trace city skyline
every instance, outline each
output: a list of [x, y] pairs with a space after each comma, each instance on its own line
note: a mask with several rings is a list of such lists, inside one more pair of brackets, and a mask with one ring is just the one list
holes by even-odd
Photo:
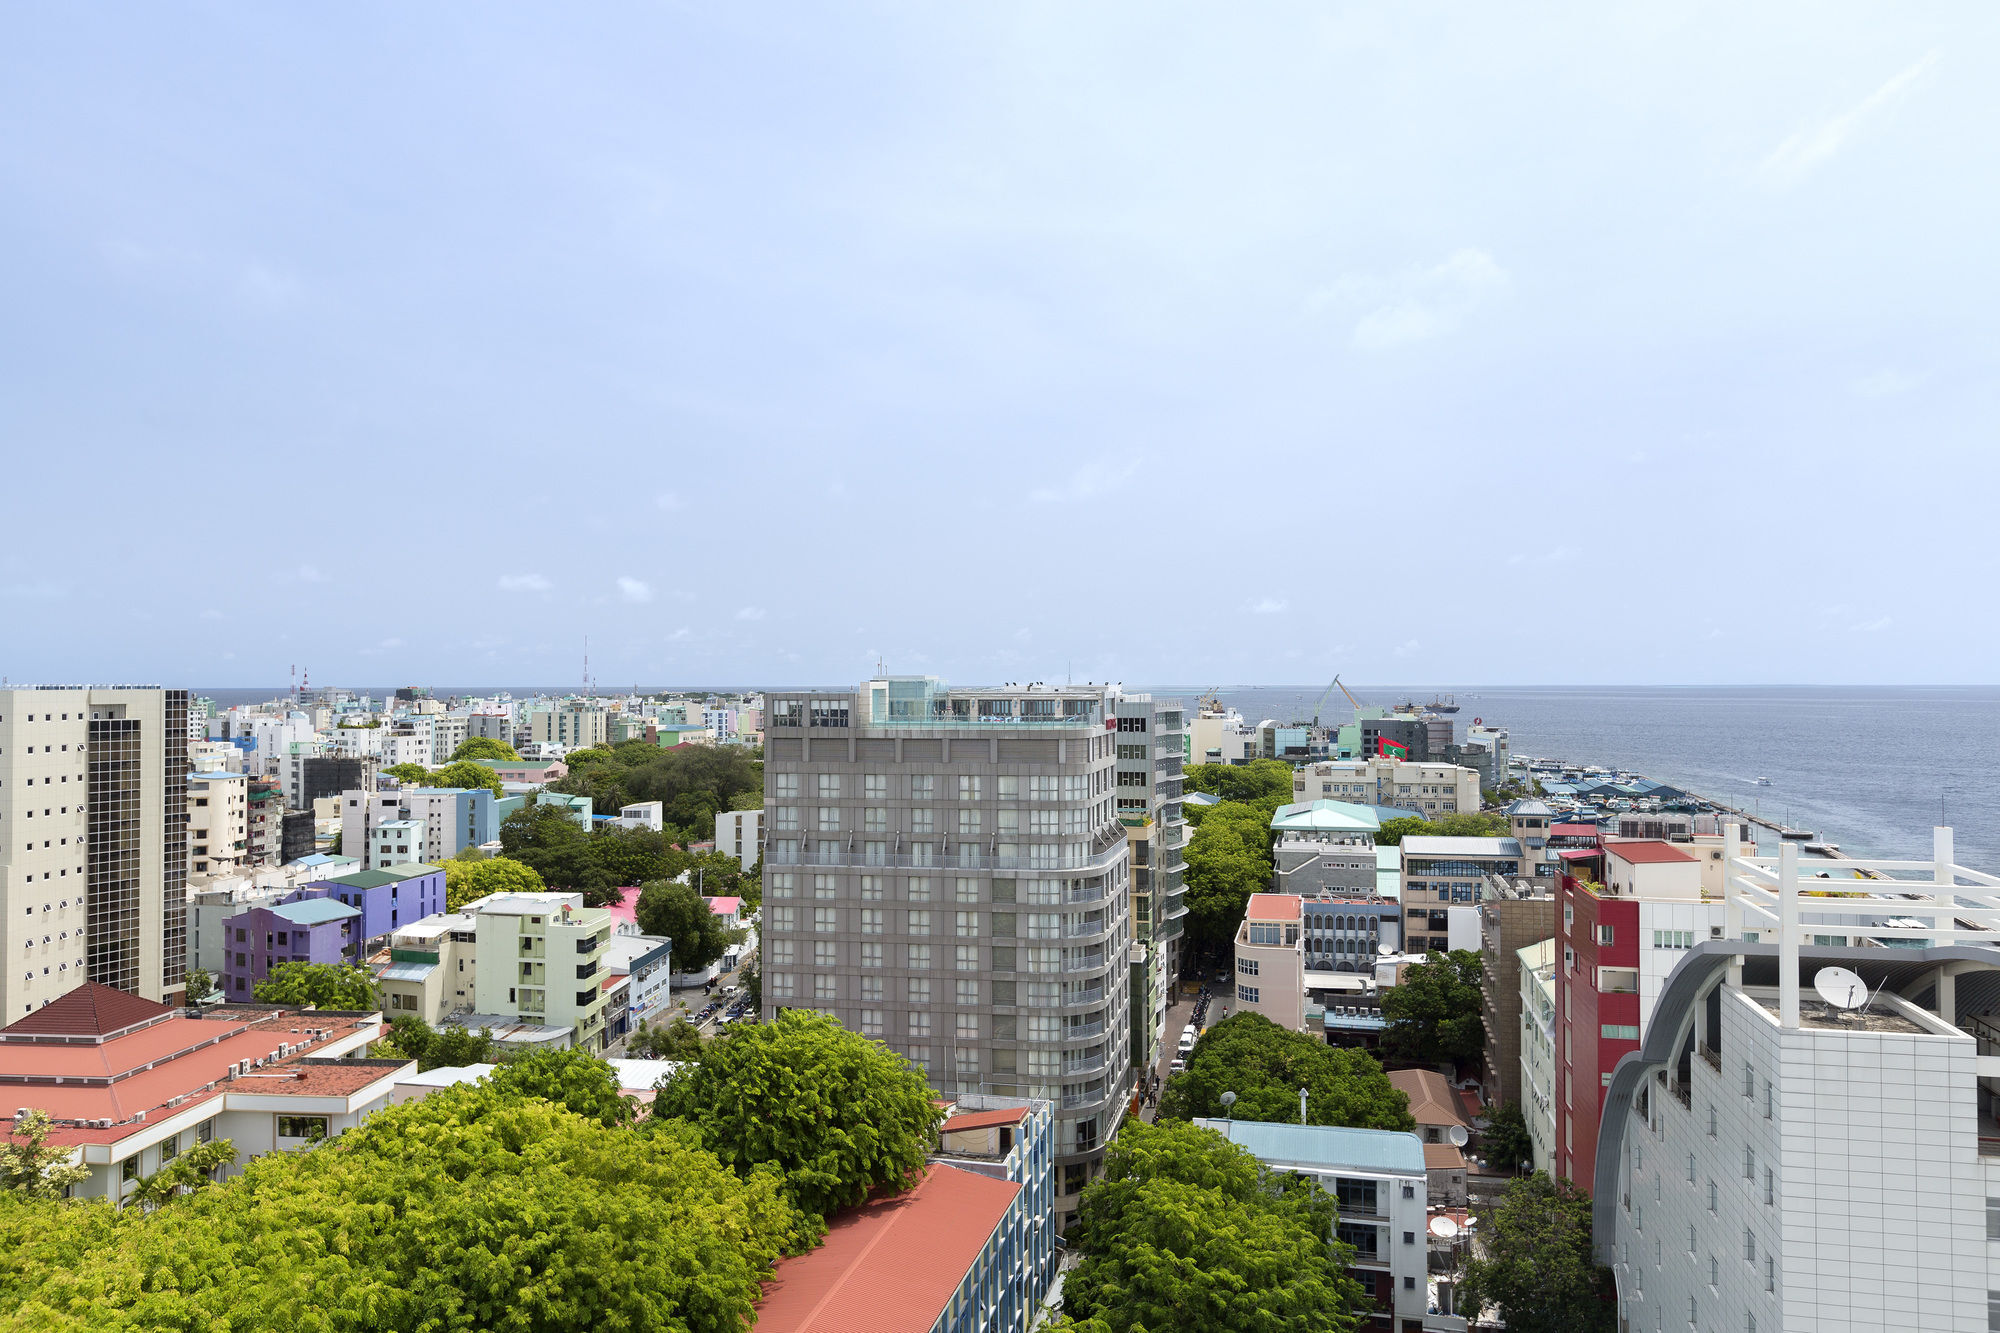
[[[11, 678], [279, 681], [300, 661], [320, 679], [577, 678], [585, 636], [600, 679], [859, 680], [877, 661], [953, 679], [1319, 679], [1479, 679], [1500, 683], [1972, 683], [1995, 632], [1963, 617], [1959, 589], [1992, 573], [1981, 500], [1993, 481], [1993, 269], [1969, 262], [2000, 223], [1988, 81], [2000, 25], [1969, 3], [1913, 14], [1848, 7], [1676, 13], [1334, 15], [1302, 7], [1223, 15], [1144, 9], [738, 14], [633, 7], [577, 16], [21, 11], [0, 27], [0, 270], [14, 316], [0, 335], [0, 415], [15, 496], [0, 582]], [[1965, 651], [1917, 659], [1911, 640], [1951, 623]], [[1178, 615], [1108, 617], [1109, 598], [1165, 598]], [[1580, 627], [1552, 652], [1550, 608]], [[1921, 537], [1885, 560], [1883, 536]]]

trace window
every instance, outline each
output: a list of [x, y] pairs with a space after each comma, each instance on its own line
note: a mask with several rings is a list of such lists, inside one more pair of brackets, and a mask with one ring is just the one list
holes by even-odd
[[865, 908], [860, 910], [860, 929], [863, 934], [882, 934], [884, 927], [884, 913], [882, 909], [876, 908]]
[[1755, 1157], [1754, 1148], [1746, 1145], [1743, 1150], [1743, 1178], [1747, 1180], [1755, 1180]]
[[931, 984], [928, 978], [910, 978], [907, 982], [907, 1001], [913, 1005], [928, 1006], [931, 1000]]
[[1565, 903], [1563, 910], [1565, 930], [1568, 930], [1574, 927], [1574, 905]]
[[1238, 958], [1237, 963], [1237, 970], [1239, 974], [1247, 976], [1257, 976], [1259, 972], [1259, 960], [1247, 958]]
[[[975, 979], [958, 979], [955, 983], [955, 1002], [962, 1006], [976, 1006], [980, 1003], [979, 994], [979, 982]], [[961, 1031], [961, 1035], [968, 1035]]]
[[1766, 1078], [1762, 1084], [1762, 1100], [1763, 1118], [1768, 1119], [1773, 1118], [1774, 1100], [1771, 1082]]
[[797, 798], [800, 790], [798, 773], [779, 773], [774, 776], [774, 795], [779, 798]]
[[1714, 1287], [1719, 1286], [1719, 1259], [1712, 1254], [1709, 1258], [1709, 1286]]
[[1718, 1115], [1716, 1109], [1712, 1103], [1707, 1106], [1708, 1118], [1708, 1127], [1707, 1131], [1708, 1137], [1713, 1138], [1717, 1137], [1718, 1129]]
[[926, 902], [931, 900], [931, 879], [926, 876], [910, 877], [907, 886], [907, 896], [909, 901], [916, 902]]
[[1612, 945], [1614, 941], [1614, 926], [1601, 924], [1597, 928], [1597, 941], [1599, 945]]
[[958, 800], [963, 801], [978, 801], [982, 799], [983, 785], [983, 778], [976, 775], [960, 775], [958, 779]]
[[887, 776], [882, 774], [868, 774], [863, 776], [863, 795], [865, 799], [876, 800], [887, 799]]
[[934, 799], [934, 775], [916, 775], [911, 777], [911, 799], [917, 801], [928, 801]]
[[833, 941], [814, 941], [813, 946], [813, 961], [816, 966], [827, 967], [836, 966], [838, 962], [837, 953], [838, 947]]
[[1377, 1212], [1377, 1182], [1372, 1180], [1358, 1180], [1337, 1178], [1335, 1191], [1341, 1212], [1350, 1211], [1372, 1213]]
[[954, 895], [955, 901], [965, 904], [979, 903], [980, 899], [980, 881], [972, 878], [960, 878], [955, 882]]
[[1030, 799], [1034, 801], [1054, 801], [1058, 799], [1058, 779], [1052, 775], [1039, 775], [1030, 777]]
[[1754, 1262], [1756, 1255], [1756, 1242], [1754, 1232], [1747, 1225], [1743, 1232], [1743, 1256], [1746, 1262]]
[[859, 895], [862, 900], [867, 901], [881, 900], [883, 896], [883, 878], [878, 875], [865, 875], [860, 877], [859, 886]]
[[813, 895], [815, 899], [829, 900], [838, 898], [838, 878], [830, 874], [815, 874], [813, 878]]
[[2000, 1240], [2000, 1198], [1989, 1197], [1986, 1201], [1986, 1236], [1989, 1241]]
[[864, 810], [864, 831], [872, 833], [882, 833], [887, 831], [887, 809], [879, 807], [870, 807]]
[[[884, 982], [879, 976], [863, 976], [861, 980], [861, 998], [865, 1001], [881, 1002], [884, 997]], [[879, 954], [875, 966], [879, 966]], [[874, 947], [879, 951], [880, 945]], [[865, 951], [869, 946], [863, 946]]]
[[796, 929], [796, 908], [784, 905], [776, 905], [770, 908], [771, 924], [772, 928], [779, 931], [788, 931]]
[[1639, 1036], [1637, 1025], [1601, 1024], [1601, 1037], [1606, 1040], [1639, 1041]]
[[956, 1036], [961, 1039], [977, 1039], [980, 1034], [980, 1022], [978, 1014], [961, 1012], [956, 1017]]
[[1743, 1069], [1742, 1095], [1746, 1098], [1750, 1098], [1754, 1096], [1755, 1079], [1754, 1068], [1749, 1062], [1745, 1062]]
[[960, 911], [955, 914], [955, 934], [960, 937], [975, 937], [979, 936], [978, 921], [978, 914], [974, 912]]
[[955, 966], [958, 971], [979, 971], [979, 949], [977, 945], [957, 945], [955, 949]]
[[841, 826], [840, 819], [840, 807], [834, 806], [821, 806], [816, 809], [817, 828], [822, 831], [839, 831]]
[[1246, 1003], [1259, 1003], [1259, 988], [1239, 985], [1237, 991], [1239, 1000]]
[[884, 946], [878, 942], [862, 942], [860, 946], [860, 963], [863, 968], [879, 968], [883, 966]]
[[767, 942], [765, 947], [768, 951], [767, 962], [779, 965], [792, 965], [795, 961], [795, 942], [788, 939], [775, 939]]
[[1707, 1181], [1707, 1208], [1711, 1213], [1718, 1212], [1718, 1187], [1715, 1179], [1711, 1178]]
[[907, 914], [907, 933], [914, 935], [926, 935], [930, 933], [930, 912], [926, 910], [909, 910]]
[[796, 831], [800, 828], [799, 811], [796, 806], [779, 806], [774, 809], [774, 828], [779, 831]]
[[817, 974], [814, 977], [814, 998], [819, 1001], [837, 999], [837, 988], [835, 975]]
[[772, 972], [767, 978], [765, 983], [772, 996], [783, 999], [792, 997], [794, 993], [794, 979], [791, 973]]
[[279, 1115], [277, 1119], [277, 1137], [282, 1138], [310, 1139], [327, 1137], [330, 1127], [329, 1118], [325, 1116], [295, 1116]]
[[814, 932], [834, 932], [837, 928], [837, 921], [838, 909], [827, 907], [815, 907], [813, 911], [814, 925]]
[[121, 1165], [121, 1181], [128, 1182], [139, 1179], [139, 1160], [136, 1154], [125, 1159]]
[[878, 1037], [882, 1035], [883, 1025], [883, 1011], [876, 1009], [862, 1009], [860, 1013], [860, 1030], [865, 1035]]
[[836, 774], [819, 774], [816, 779], [816, 791], [819, 799], [837, 799], [840, 795], [840, 776]]
[[981, 812], [977, 809], [959, 809], [958, 814], [958, 831], [962, 837], [978, 837], [981, 832]]
[[929, 969], [931, 965], [931, 947], [927, 944], [912, 944], [907, 947], [907, 954], [908, 966], [912, 969]]
[[1764, 1171], [1764, 1203], [1772, 1206], [1775, 1202], [1775, 1180], [1773, 1168], [1766, 1167]]

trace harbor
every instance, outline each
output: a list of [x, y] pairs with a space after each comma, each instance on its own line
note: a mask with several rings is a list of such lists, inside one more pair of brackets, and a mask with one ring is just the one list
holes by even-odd
[[[1749, 809], [1649, 779], [1640, 774], [1593, 765], [1572, 765], [1557, 759], [1511, 756], [1509, 774], [1529, 785], [1562, 819], [1599, 824], [1635, 817], [1685, 815], [1698, 822], [1692, 831], [1718, 833], [1723, 822], [1736, 822], [1774, 834], [1779, 841], [1797, 843], [1804, 853], [1826, 859], [1847, 860], [1838, 843], [1822, 839], [1817, 832], [1761, 813], [1761, 804]], [[1757, 785], [1768, 788], [1771, 780], [1758, 777]]]

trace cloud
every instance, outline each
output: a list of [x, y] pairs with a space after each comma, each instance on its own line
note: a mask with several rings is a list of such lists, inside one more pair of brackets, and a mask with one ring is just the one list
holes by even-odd
[[1414, 639], [1410, 639], [1397, 646], [1393, 651], [1394, 656], [1400, 658], [1407, 657], [1417, 652], [1421, 647], [1420, 642]]
[[641, 603], [650, 602], [654, 596], [654, 591], [647, 583], [631, 576], [621, 576], [616, 581], [621, 596], [626, 602]]
[[682, 497], [673, 491], [665, 491], [656, 495], [654, 502], [656, 507], [664, 511], [676, 511], [685, 508], [686, 503]]
[[1289, 604], [1287, 600], [1267, 596], [1257, 601], [1247, 605], [1245, 609], [1252, 614], [1277, 614], [1287, 610]]
[[1394, 276], [1352, 275], [1313, 295], [1306, 301], [1309, 312], [1364, 309], [1351, 331], [1350, 346], [1363, 351], [1383, 350], [1454, 332], [1481, 305], [1503, 293], [1509, 284], [1509, 274], [1484, 250], [1463, 247], [1433, 266], [1412, 268]]
[[301, 581], [309, 583], [325, 583], [329, 579], [315, 565], [307, 564], [298, 567], [294, 575]]
[[1922, 376], [1892, 369], [1885, 369], [1852, 381], [1850, 388], [1857, 395], [1870, 398], [1882, 398], [1901, 394], [1917, 387], [1924, 381]]
[[1029, 494], [1034, 502], [1065, 504], [1086, 501], [1108, 493], [1134, 476], [1141, 463], [1135, 458], [1116, 462], [1101, 461], [1089, 463], [1073, 472], [1061, 486], [1036, 489]]
[[764, 620], [766, 613], [763, 608], [755, 606], [744, 606], [735, 613], [736, 620], [751, 622]]
[[500, 590], [510, 592], [546, 592], [553, 586], [547, 577], [537, 573], [501, 575], [496, 582]]
[[692, 639], [693, 635], [689, 627], [683, 626], [676, 629], [668, 638], [668, 642], [684, 642]]
[[1793, 185], [1839, 153], [1850, 138], [1863, 123], [1899, 99], [1924, 76], [1941, 55], [1935, 49], [1895, 75], [1850, 110], [1834, 116], [1814, 128], [1801, 131], [1787, 138], [1764, 162], [1760, 169], [1766, 182], [1779, 187]]

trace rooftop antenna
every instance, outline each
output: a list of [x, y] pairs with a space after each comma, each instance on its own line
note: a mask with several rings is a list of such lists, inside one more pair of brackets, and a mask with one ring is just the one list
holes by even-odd
[[1838, 965], [1820, 969], [1815, 975], [1814, 986], [1821, 999], [1834, 1009], [1845, 1012], [1864, 1009], [1873, 1002], [1868, 982], [1850, 969]]

